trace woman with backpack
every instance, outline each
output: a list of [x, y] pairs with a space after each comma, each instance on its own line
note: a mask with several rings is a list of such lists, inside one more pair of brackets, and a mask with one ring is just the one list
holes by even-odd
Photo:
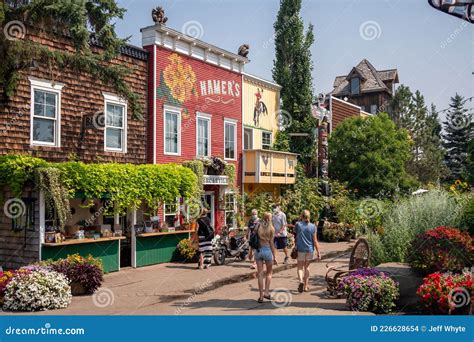
[[317, 250], [317, 258], [321, 260], [321, 256], [317, 236], [317, 230], [315, 224], [310, 222], [310, 213], [308, 210], [304, 210], [301, 216], [301, 220], [296, 223], [294, 231], [296, 236], [297, 264], [297, 273], [299, 282], [298, 291], [300, 294], [304, 291], [309, 291], [308, 283], [310, 275], [309, 266], [314, 257], [314, 251]]
[[212, 262], [212, 255], [213, 249], [212, 244], [212, 240], [214, 237], [214, 230], [211, 225], [211, 222], [208, 216], [209, 209], [203, 208], [201, 212], [201, 217], [197, 220], [198, 226], [199, 248], [199, 256], [198, 269], [206, 269], [210, 267]]
[[[272, 213], [265, 213], [263, 218], [255, 229], [253, 234], [251, 237], [251, 244], [255, 251], [255, 260], [257, 264], [257, 270], [259, 293], [258, 303], [263, 303], [264, 299], [272, 300], [269, 293], [272, 276], [273, 263], [276, 262], [276, 253], [274, 243], [274, 228], [272, 222]], [[264, 284], [264, 263], [266, 267], [265, 287]]]

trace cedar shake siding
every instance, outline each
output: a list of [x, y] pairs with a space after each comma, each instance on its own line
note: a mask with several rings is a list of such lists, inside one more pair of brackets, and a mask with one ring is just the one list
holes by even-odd
[[[139, 48], [125, 45], [120, 56], [110, 63], [125, 65], [131, 72], [125, 79], [131, 90], [139, 95], [139, 100], [143, 107], [143, 120], [137, 120], [133, 118], [129, 102], [127, 106], [127, 118], [125, 126], [126, 147], [124, 152], [105, 151], [104, 140], [105, 136], [104, 129], [91, 128], [83, 129], [84, 116], [100, 112], [105, 113], [105, 100], [104, 93], [117, 97], [113, 87], [105, 84], [86, 73], [67, 70], [60, 70], [54, 66], [51, 71], [46, 64], [40, 61], [36, 67], [21, 71], [19, 82], [14, 94], [6, 101], [4, 94], [0, 93], [0, 155], [9, 154], [28, 154], [48, 160], [58, 162], [68, 160], [72, 155], [84, 162], [146, 163], [146, 118], [147, 108], [146, 104], [147, 90], [147, 52]], [[31, 143], [31, 117], [32, 87], [30, 79], [52, 82], [53, 86], [62, 86], [60, 97], [60, 138], [58, 147], [48, 146], [36, 146]], [[57, 39], [46, 38], [45, 35], [29, 29], [26, 39], [39, 42], [53, 50], [63, 50], [73, 51], [73, 47], [67, 38]]]

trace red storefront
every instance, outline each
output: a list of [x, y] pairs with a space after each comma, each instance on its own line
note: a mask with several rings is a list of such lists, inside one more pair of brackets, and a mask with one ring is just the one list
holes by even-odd
[[[148, 135], [148, 162], [157, 164], [166, 163], [180, 163], [201, 158], [219, 157], [227, 163], [233, 163], [236, 167], [235, 185], [241, 186], [242, 131], [242, 71], [247, 59], [185, 35], [160, 24], [142, 29], [143, 47], [149, 52]], [[224, 177], [206, 175], [204, 179], [205, 201], [212, 211], [211, 219], [218, 230], [225, 222], [225, 200], [232, 187]]]

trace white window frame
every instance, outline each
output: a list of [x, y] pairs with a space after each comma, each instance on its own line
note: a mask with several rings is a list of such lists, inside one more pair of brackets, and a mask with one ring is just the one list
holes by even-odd
[[[212, 147], [211, 138], [212, 135], [211, 130], [212, 125], [211, 118], [212, 120], [212, 115], [204, 113], [198, 112], [196, 114], [196, 156], [199, 157], [210, 157], [212, 154], [212, 150], [211, 152]], [[207, 155], [203, 156], [199, 155], [199, 120], [204, 120], [208, 122], [208, 151]]]
[[[114, 94], [103, 92], [104, 102], [104, 151], [110, 152], [114, 152], [125, 153], [127, 152], [128, 138], [127, 140], [128, 114], [128, 108], [127, 101], [120, 97]], [[107, 147], [107, 104], [110, 104], [123, 107], [124, 108], [123, 112], [122, 127], [122, 148], [120, 149]], [[116, 128], [116, 127], [110, 126]]]
[[[163, 113], [163, 147], [164, 155], [181, 156], [181, 108], [177, 107], [168, 106], [164, 106]], [[177, 131], [178, 136], [177, 149], [177, 153], [171, 152], [167, 152], [166, 149], [166, 114], [169, 112], [177, 115], [178, 118], [177, 123], [178, 128]]]
[[[174, 213], [168, 212], [166, 211], [166, 207], [167, 205], [171, 205], [173, 204], [165, 203], [163, 205], [163, 223], [166, 223], [166, 217], [169, 216], [173, 215], [174, 217], [174, 219], [179, 212], [180, 210], [180, 200], [181, 199], [177, 198], [175, 203], [176, 207], [176, 211]], [[174, 227], [174, 225], [170, 226], [167, 227]]]
[[[268, 131], [262, 131], [261, 140], [261, 148], [265, 150], [271, 150], [272, 145], [273, 133]], [[270, 136], [270, 145], [264, 144], [264, 136], [265, 134], [269, 134]], [[268, 148], [263, 147], [265, 146], [268, 146]]]
[[[64, 84], [59, 83], [47, 80], [38, 79], [31, 77], [27, 79], [29, 79], [30, 83], [30, 108], [30, 146], [37, 146], [61, 147], [61, 95]], [[57, 97], [56, 108], [56, 116], [54, 120], [55, 121], [54, 142], [52, 143], [37, 141], [34, 140], [33, 133], [33, 125], [35, 116], [34, 113], [34, 94], [35, 90], [46, 92], [54, 93]], [[37, 118], [45, 118], [37, 116]]]
[[[238, 144], [237, 139], [238, 141], [237, 134], [237, 120], [225, 118], [224, 121], [224, 160], [228, 160], [235, 161], [237, 160], [237, 148]], [[234, 149], [235, 153], [234, 154], [234, 158], [227, 158], [226, 155], [226, 129], [225, 129], [227, 124], [235, 126], [234, 127], [234, 138], [235, 136], [234, 143]]]
[[233, 197], [233, 207], [232, 212], [233, 214], [232, 227], [235, 227], [236, 225], [236, 216], [235, 216], [237, 212], [236, 203], [236, 194], [235, 192], [230, 190], [226, 190], [224, 194], [224, 223], [227, 224], [226, 220], [227, 218], [227, 213], [231, 211], [232, 210], [227, 210], [227, 197], [228, 195], [232, 195]]

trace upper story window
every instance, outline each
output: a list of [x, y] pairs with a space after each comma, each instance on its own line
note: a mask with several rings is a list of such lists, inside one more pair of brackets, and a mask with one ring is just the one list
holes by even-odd
[[175, 109], [165, 108], [164, 113], [164, 128], [165, 132], [164, 137], [164, 153], [170, 155], [180, 155], [181, 151], [181, 128], [180, 130], [181, 122], [181, 115], [179, 110]]
[[271, 149], [272, 143], [272, 133], [270, 132], [262, 131], [262, 149], [268, 150]]
[[350, 80], [351, 92], [352, 95], [356, 95], [360, 94], [360, 78], [356, 77], [355, 77]]
[[47, 81], [30, 78], [31, 90], [31, 116], [30, 143], [34, 145], [60, 147], [60, 138], [61, 122], [60, 118], [61, 110], [61, 91], [64, 85]]
[[126, 129], [127, 125], [127, 106], [124, 100], [114, 95], [104, 93], [105, 105], [105, 116], [104, 143], [106, 151], [122, 152], [126, 152], [127, 142], [127, 133]]
[[225, 119], [224, 126], [224, 143], [225, 151], [224, 155], [225, 159], [235, 160], [237, 153], [237, 125], [236, 121]]
[[210, 131], [211, 124], [211, 119], [210, 115], [199, 113], [197, 115], [197, 156], [206, 157], [211, 155], [211, 148], [210, 144], [211, 138], [211, 129]]

